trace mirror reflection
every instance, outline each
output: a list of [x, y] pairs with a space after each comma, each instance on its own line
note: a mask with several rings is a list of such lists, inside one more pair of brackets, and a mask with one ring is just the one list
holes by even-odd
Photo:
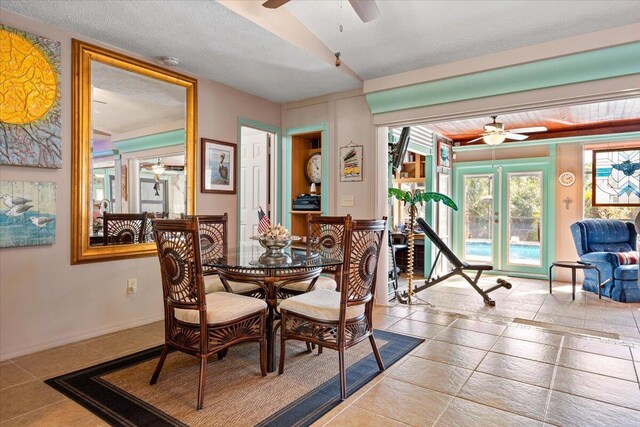
[[152, 242], [151, 218], [178, 218], [187, 213], [187, 181], [185, 165], [186, 89], [181, 86], [138, 74], [96, 61], [91, 61], [91, 125], [91, 150], [90, 245], [108, 245]]

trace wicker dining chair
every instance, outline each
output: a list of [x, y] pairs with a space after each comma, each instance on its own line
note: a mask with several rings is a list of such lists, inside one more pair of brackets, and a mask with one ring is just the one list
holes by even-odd
[[[184, 219], [191, 219], [197, 217], [199, 222], [202, 263], [205, 264], [209, 261], [225, 256], [228, 250], [228, 213], [221, 215], [184, 215]], [[263, 298], [263, 292], [261, 287], [253, 283], [233, 282], [228, 282], [228, 288], [224, 285], [219, 276], [216, 268], [203, 265], [205, 293], [220, 292], [232, 292], [237, 294]]]
[[321, 289], [288, 298], [280, 303], [281, 325], [281, 342], [279, 374], [283, 374], [286, 355], [286, 341], [291, 339], [300, 340], [339, 351], [340, 393], [342, 401], [346, 398], [346, 373], [344, 361], [344, 351], [368, 337], [380, 371], [385, 369], [373, 335], [372, 316], [378, 262], [382, 241], [386, 227], [386, 217], [382, 220], [356, 220], [347, 224], [345, 232], [345, 257], [341, 273], [342, 279], [340, 291]]
[[[313, 215], [309, 214], [307, 217], [307, 244], [310, 249], [317, 252], [322, 256], [328, 258], [342, 259], [344, 255], [346, 242], [345, 235], [345, 230], [350, 226], [352, 219], [351, 215], [341, 216], [327, 216]], [[285, 285], [279, 290], [283, 297], [297, 295], [317, 289], [321, 289], [338, 290], [341, 273], [342, 265], [324, 267], [321, 275], [314, 281], [308, 281], [296, 282]]]
[[156, 368], [150, 381], [151, 385], [155, 384], [171, 347], [200, 359], [200, 371], [197, 400], [197, 408], [201, 409], [203, 405], [207, 363], [208, 356], [225, 351], [231, 346], [248, 341], [258, 341], [260, 350], [260, 367], [262, 376], [266, 376], [266, 303], [258, 299], [225, 292], [216, 292], [205, 295], [201, 254], [201, 248], [198, 218], [187, 220], [153, 220], [154, 236], [158, 251], [162, 280], [165, 315], [165, 343]]
[[145, 234], [147, 213], [145, 212], [139, 214], [123, 213], [113, 213], [105, 212], [103, 215], [103, 241], [105, 245], [112, 244], [129, 244], [145, 242]]

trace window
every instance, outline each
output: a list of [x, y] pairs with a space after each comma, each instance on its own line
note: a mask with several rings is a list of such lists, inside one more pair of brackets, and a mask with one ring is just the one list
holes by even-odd
[[593, 154], [591, 150], [584, 149], [583, 153], [584, 175], [584, 218], [587, 219], [591, 218], [598, 219], [618, 219], [622, 220], [633, 221], [640, 210], [640, 208], [634, 207], [592, 207], [592, 196], [593, 192], [592, 185], [592, 168]]

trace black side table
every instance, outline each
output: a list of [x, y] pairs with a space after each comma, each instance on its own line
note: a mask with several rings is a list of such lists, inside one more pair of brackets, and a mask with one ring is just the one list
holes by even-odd
[[601, 290], [602, 288], [600, 272], [596, 266], [592, 264], [575, 262], [576, 261], [556, 261], [550, 266], [549, 271], [549, 291], [552, 295], [552, 271], [553, 267], [571, 268], [572, 272], [572, 299], [575, 300], [576, 274], [576, 270], [596, 270], [598, 279], [598, 295], [601, 300]]

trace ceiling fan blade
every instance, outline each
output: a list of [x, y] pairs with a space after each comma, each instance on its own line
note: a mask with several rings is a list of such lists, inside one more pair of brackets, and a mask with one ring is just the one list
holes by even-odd
[[547, 128], [543, 126], [538, 126], [540, 127], [530, 127], [513, 129], [509, 129], [509, 132], [516, 133], [528, 133], [539, 132], [543, 132], [547, 131]]
[[484, 137], [482, 136], [477, 138], [476, 138], [472, 140], [466, 142], [466, 144], [468, 144], [482, 139]]
[[358, 16], [359, 16], [363, 23], [366, 23], [374, 20], [380, 16], [380, 12], [378, 6], [374, 0], [349, 0], [349, 2]]
[[510, 132], [506, 132], [505, 135], [506, 138], [516, 140], [524, 140], [528, 138], [528, 135], [523, 135]]
[[263, 7], [271, 9], [276, 9], [290, 1], [288, 0], [266, 0], [262, 5]]

